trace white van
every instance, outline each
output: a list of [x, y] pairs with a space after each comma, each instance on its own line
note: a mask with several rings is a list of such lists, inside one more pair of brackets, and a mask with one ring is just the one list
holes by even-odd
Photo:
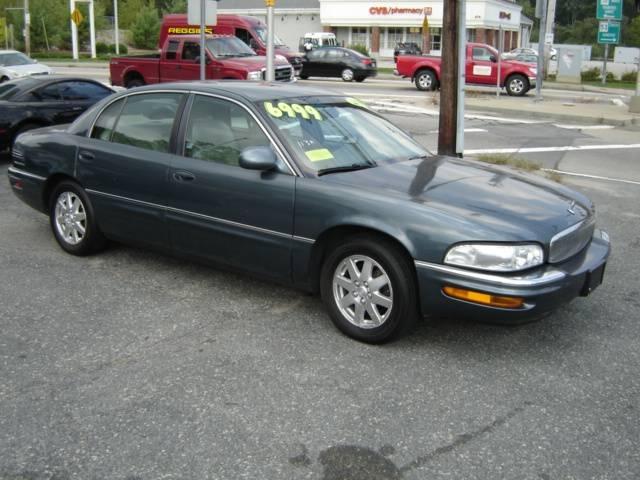
[[335, 34], [330, 32], [314, 32], [310, 33], [305, 33], [305, 35], [300, 38], [299, 47], [299, 51], [303, 52], [307, 52], [317, 48], [328, 46], [337, 46], [337, 42]]

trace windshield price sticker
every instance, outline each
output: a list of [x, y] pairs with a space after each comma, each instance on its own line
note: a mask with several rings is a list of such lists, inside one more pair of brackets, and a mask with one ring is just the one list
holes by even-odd
[[348, 97], [344, 100], [346, 100], [346, 102], [350, 104], [358, 107], [367, 108], [366, 104], [363, 102], [355, 98], [351, 97]]
[[330, 160], [334, 159], [334, 157], [330, 150], [324, 148], [319, 149], [306, 151], [305, 150], [305, 154], [310, 161], [314, 162]]
[[264, 107], [268, 114], [276, 118], [281, 118], [284, 114], [291, 118], [296, 118], [298, 115], [304, 119], [310, 120], [312, 117], [316, 120], [321, 121], [322, 117], [319, 111], [310, 105], [303, 105], [295, 103], [292, 104], [284, 102], [280, 102], [275, 105], [271, 102], [264, 102]]

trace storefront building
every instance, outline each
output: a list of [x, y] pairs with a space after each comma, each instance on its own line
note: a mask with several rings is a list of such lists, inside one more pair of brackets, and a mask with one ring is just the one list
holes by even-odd
[[[441, 54], [441, 34], [443, 14], [443, 0], [406, 0], [390, 2], [371, 0], [276, 0], [275, 15], [276, 34], [293, 49], [298, 47], [298, 39], [308, 32], [319, 31], [330, 31], [335, 33], [339, 44], [346, 46], [357, 44], [364, 45], [377, 57], [391, 58], [397, 42], [414, 42], [421, 46], [424, 53]], [[512, 0], [466, 0], [467, 40], [499, 46], [500, 31], [504, 37], [503, 51], [507, 51], [522, 45], [529, 37], [532, 22], [522, 15], [520, 6]], [[220, 13], [232, 13], [258, 16], [264, 19], [265, 9], [263, 0], [222, 0], [217, 8]]]

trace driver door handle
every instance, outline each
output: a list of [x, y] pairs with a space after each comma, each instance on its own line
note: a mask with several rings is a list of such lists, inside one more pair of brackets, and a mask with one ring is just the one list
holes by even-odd
[[173, 173], [173, 179], [177, 182], [191, 182], [195, 180], [196, 178], [194, 174], [190, 172], [184, 171], [177, 171]]

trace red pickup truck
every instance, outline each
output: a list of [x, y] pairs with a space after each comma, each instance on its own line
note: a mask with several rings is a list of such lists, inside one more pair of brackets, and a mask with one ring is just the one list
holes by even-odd
[[[399, 55], [397, 61], [395, 74], [412, 80], [419, 90], [435, 90], [440, 86], [441, 58], [432, 56], [407, 56]], [[497, 85], [498, 75], [498, 65], [497, 61], [499, 53], [489, 45], [474, 43], [468, 43], [467, 47], [466, 66], [466, 84]], [[507, 60], [502, 60], [500, 68], [500, 85], [505, 88], [508, 94], [514, 96], [524, 96], [536, 83], [536, 68], [522, 62]]]
[[[147, 84], [176, 81], [195, 80], [200, 79], [200, 51], [199, 36], [177, 35], [166, 37], [160, 55], [123, 57], [113, 58], [110, 63], [110, 75], [112, 85], [130, 88]], [[263, 80], [266, 64], [266, 58], [258, 55], [242, 41], [234, 36], [208, 35], [206, 39], [206, 79]], [[293, 67], [284, 57], [276, 56], [274, 63], [276, 81], [292, 81], [295, 79]]]

